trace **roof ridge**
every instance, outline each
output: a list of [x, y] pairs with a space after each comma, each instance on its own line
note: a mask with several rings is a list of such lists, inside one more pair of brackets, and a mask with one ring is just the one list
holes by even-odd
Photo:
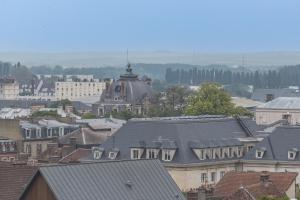
[[157, 159], [148, 159], [144, 158], [142, 159], [132, 159], [116, 160], [107, 160], [93, 161], [89, 161], [81, 163], [75, 163], [69, 164], [71, 163], [65, 164], [60, 164], [46, 165], [41, 165], [40, 168], [57, 167], [74, 166], [87, 165], [103, 163], [102, 164], [112, 163], [117, 162], [115, 163], [128, 162], [147, 161], [155, 161], [160, 163], [161, 162]]

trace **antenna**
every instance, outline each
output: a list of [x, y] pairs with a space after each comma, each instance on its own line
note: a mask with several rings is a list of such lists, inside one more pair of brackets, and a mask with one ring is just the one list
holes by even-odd
[[128, 54], [128, 47], [127, 50], [127, 63], [129, 63]]

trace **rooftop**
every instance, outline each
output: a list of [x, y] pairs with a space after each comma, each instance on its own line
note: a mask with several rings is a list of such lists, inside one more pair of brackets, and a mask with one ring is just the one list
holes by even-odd
[[257, 107], [259, 108], [276, 109], [300, 109], [300, 97], [279, 97], [275, 99], [259, 106]]

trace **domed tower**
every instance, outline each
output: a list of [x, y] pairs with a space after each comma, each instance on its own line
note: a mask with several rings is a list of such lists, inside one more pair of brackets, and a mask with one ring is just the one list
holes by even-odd
[[120, 112], [126, 110], [133, 112], [137, 114], [142, 114], [146, 112], [153, 101], [156, 93], [152, 88], [148, 80], [148, 82], [139, 79], [138, 75], [134, 74], [132, 69], [130, 63], [128, 63], [125, 73], [120, 75], [119, 79], [111, 83], [106, 85], [106, 89], [103, 92], [100, 98], [100, 101], [93, 105], [93, 111], [96, 115], [101, 116], [111, 112]]

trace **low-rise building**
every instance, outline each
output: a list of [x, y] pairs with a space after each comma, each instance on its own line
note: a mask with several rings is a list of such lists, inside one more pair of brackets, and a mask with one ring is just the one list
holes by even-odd
[[283, 120], [288, 124], [295, 125], [300, 123], [300, 97], [279, 97], [262, 105], [261, 105], [256, 108], [255, 115], [256, 120], [257, 124], [262, 125], [267, 125], [275, 123], [279, 121]]
[[6, 138], [0, 138], [0, 161], [5, 161], [12, 162], [16, 160], [18, 155], [17, 154], [17, 142], [13, 140]]
[[158, 160], [140, 160], [136, 161], [113, 161], [93, 163], [68, 165], [46, 166], [40, 167], [38, 171], [27, 185], [19, 200], [39, 200], [43, 199], [52, 200], [92, 200], [96, 199], [103, 200], [130, 199], [173, 200], [183, 200], [185, 199], [178, 187]]

